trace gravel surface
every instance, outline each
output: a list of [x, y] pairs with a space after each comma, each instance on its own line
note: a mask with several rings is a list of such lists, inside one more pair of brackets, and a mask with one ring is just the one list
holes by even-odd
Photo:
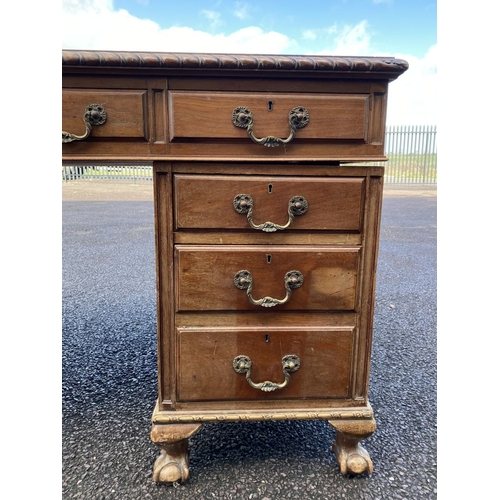
[[103, 182], [89, 186], [77, 181], [63, 184], [62, 238], [63, 244], [63, 343], [62, 498], [91, 500], [188, 499], [253, 499], [257, 500], [316, 499], [431, 500], [437, 498], [436, 400], [436, 187], [386, 189], [380, 244], [370, 397], [378, 427], [374, 434], [363, 442], [373, 461], [375, 472], [370, 476], [342, 477], [331, 448], [336, 432], [324, 421], [303, 421], [206, 424], [190, 441], [190, 478], [187, 483], [170, 485], [152, 483], [152, 466], [159, 450], [149, 439], [150, 421], [156, 396], [156, 309], [152, 185]]

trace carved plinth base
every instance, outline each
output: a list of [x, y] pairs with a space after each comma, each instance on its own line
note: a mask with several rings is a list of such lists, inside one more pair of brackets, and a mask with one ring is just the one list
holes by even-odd
[[343, 475], [356, 475], [373, 472], [373, 465], [368, 453], [359, 443], [371, 435], [377, 429], [370, 404], [365, 407], [360, 407], [338, 410], [324, 409], [314, 412], [307, 410], [296, 410], [292, 413], [285, 410], [278, 410], [274, 412], [264, 413], [260, 410], [243, 412], [236, 410], [229, 410], [224, 413], [220, 412], [202, 412], [196, 413], [180, 411], [176, 412], [160, 410], [158, 404], [155, 408], [152, 419], [151, 440], [160, 447], [160, 454], [154, 463], [153, 472], [153, 481], [160, 483], [168, 483], [185, 482], [189, 477], [189, 460], [188, 439], [199, 431], [204, 422], [223, 422], [302, 420], [326, 420], [337, 432], [333, 449]]
[[360, 445], [360, 441], [370, 436], [376, 430], [376, 422], [372, 419], [366, 420], [347, 420], [343, 421], [337, 420], [329, 420], [329, 424], [333, 426], [337, 431], [336, 440], [332, 447], [340, 467], [341, 472], [344, 476], [348, 474], [357, 475], [365, 472], [369, 474], [373, 473], [373, 464], [367, 451]]
[[169, 483], [186, 481], [189, 476], [189, 460], [188, 439], [201, 429], [201, 424], [175, 424], [157, 425], [153, 424], [151, 431], [151, 439], [160, 449], [160, 454], [156, 460], [153, 467], [153, 481], [158, 482]]

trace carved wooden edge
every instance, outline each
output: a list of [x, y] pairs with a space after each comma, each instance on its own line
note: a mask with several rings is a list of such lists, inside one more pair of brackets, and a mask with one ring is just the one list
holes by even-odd
[[344, 72], [367, 72], [386, 73], [396, 77], [406, 71], [409, 66], [407, 61], [392, 57], [352, 57], [332, 56], [264, 55], [184, 53], [107, 51], [75, 50], [62, 50], [62, 66], [91, 66], [149, 68], [181, 68], [194, 69], [207, 68], [211, 69], [254, 70], [311, 71]]
[[216, 422], [266, 421], [271, 420], [277, 421], [284, 420], [327, 420], [331, 421], [354, 420], [373, 420], [373, 410], [369, 404], [367, 407], [359, 407], [337, 410], [321, 409], [316, 411], [308, 410], [268, 411], [256, 410], [216, 412], [207, 411], [199, 412], [167, 411], [161, 411], [157, 403], [152, 416], [152, 423], [160, 425], [163, 424], [174, 424]]

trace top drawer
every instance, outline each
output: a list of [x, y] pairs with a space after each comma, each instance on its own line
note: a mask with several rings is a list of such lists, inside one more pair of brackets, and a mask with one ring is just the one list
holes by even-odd
[[245, 128], [241, 123], [249, 120], [248, 112], [244, 111], [246, 118], [242, 116], [238, 126], [233, 123], [233, 113], [237, 122], [243, 107], [250, 111], [253, 124], [253, 133], [257, 140], [269, 137], [287, 139], [291, 133], [289, 113], [297, 107], [303, 117], [305, 108], [309, 122], [296, 130], [295, 137], [289, 142], [298, 143], [314, 140], [353, 140], [366, 142], [369, 110], [369, 94], [295, 94], [267, 93], [170, 91], [169, 95], [170, 131], [170, 141], [217, 140], [251, 141]]
[[175, 174], [174, 182], [175, 230], [211, 229], [259, 231], [271, 233], [285, 229], [289, 231], [360, 231], [362, 222], [364, 191], [364, 177], [343, 178], [331, 177], [305, 177], [198, 175]]

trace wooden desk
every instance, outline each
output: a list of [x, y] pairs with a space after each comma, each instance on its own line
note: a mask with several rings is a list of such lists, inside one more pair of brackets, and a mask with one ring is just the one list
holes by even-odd
[[151, 438], [162, 450], [154, 465], [153, 480], [160, 482], [185, 481], [188, 477], [188, 439], [206, 422], [297, 419], [326, 419], [337, 431], [333, 448], [343, 474], [372, 473], [372, 460], [359, 442], [373, 433], [376, 426], [368, 397], [376, 267], [384, 169], [367, 163], [383, 160], [388, 83], [408, 69], [406, 61], [390, 58], [232, 55], [63, 51], [63, 162], [152, 162], [154, 178], [157, 284], [158, 397], [152, 418]]

